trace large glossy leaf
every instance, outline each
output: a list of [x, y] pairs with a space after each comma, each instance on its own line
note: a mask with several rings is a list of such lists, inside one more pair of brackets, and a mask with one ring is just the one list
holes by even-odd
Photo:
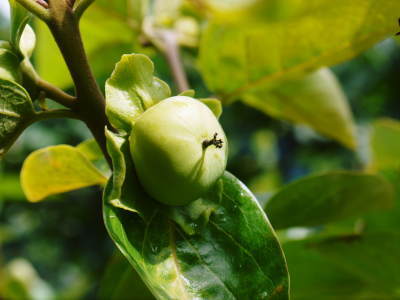
[[154, 66], [152, 62], [147, 56], [139, 54], [132, 54], [128, 55], [123, 55], [120, 61], [116, 66], [114, 71], [106, 83], [107, 115], [111, 123], [114, 127], [126, 132], [130, 132], [132, 123], [143, 111], [158, 102], [170, 96], [171, 92], [168, 85], [161, 80], [153, 76], [154, 70]]
[[28, 94], [24, 88], [16, 83], [11, 81], [0, 79], [0, 157], [5, 154], [5, 153], [22, 132], [33, 120], [35, 114], [31, 100]]
[[389, 208], [393, 205], [393, 186], [381, 176], [352, 172], [348, 172], [342, 171], [304, 178], [296, 181], [286, 186], [269, 200], [266, 205], [265, 209], [275, 229], [279, 229], [298, 226], [316, 226], [351, 217], [359, 216], [373, 210]]
[[247, 104], [256, 108], [274, 117], [288, 120], [296, 123], [305, 124], [325, 135], [335, 139], [350, 148], [355, 148], [356, 144], [355, 133], [355, 126], [347, 100], [334, 74], [328, 68], [323, 68], [300, 79], [283, 82], [275, 88], [258, 89], [248, 93], [243, 96], [243, 101]]
[[[172, 208], [157, 203], [142, 190], [135, 176], [126, 143], [123, 138], [108, 132], [108, 141], [109, 153], [113, 159], [116, 172], [107, 184], [104, 194], [104, 220], [110, 235], [120, 250], [133, 266], [157, 298], [164, 299], [288, 299], [288, 277], [284, 257], [275, 235], [265, 215], [248, 189], [233, 176], [227, 172], [210, 193], [202, 199], [196, 200], [205, 204], [197, 206]], [[123, 205], [115, 204], [115, 197], [123, 200]], [[195, 208], [200, 208], [202, 213], [196, 213]], [[208, 220], [199, 222], [205, 215]], [[212, 211], [207, 211], [206, 207], [212, 207]], [[193, 227], [192, 232], [187, 227]], [[182, 220], [185, 215], [188, 219]]]
[[393, 119], [386, 118], [377, 120], [372, 124], [371, 139], [370, 138], [371, 146], [371, 160], [369, 166], [370, 170], [395, 169], [400, 166], [400, 122]]
[[342, 0], [334, 1], [321, 0], [317, 1], [303, 1], [297, 7], [302, 13], [290, 18], [286, 18], [272, 22], [250, 26], [245, 22], [238, 22], [234, 24], [209, 24], [202, 37], [200, 52], [200, 66], [207, 85], [215, 92], [234, 98], [252, 89], [271, 84], [288, 77], [299, 75], [321, 67], [333, 65], [351, 58], [380, 40], [398, 31], [397, 22], [400, 5], [399, 0], [356, 0], [352, 1]]
[[[112, 8], [101, 6], [103, 5], [92, 4], [82, 18], [80, 24], [82, 36], [87, 54], [94, 72], [97, 78], [107, 76], [122, 54], [132, 52], [133, 45], [135, 40], [135, 32], [127, 24], [125, 17]], [[37, 49], [35, 57], [36, 67], [40, 76], [49, 81], [62, 88], [67, 88], [71, 86], [72, 82], [67, 68], [53, 38], [52, 37], [49, 30], [43, 22], [37, 22], [35, 28], [37, 36]]]
[[94, 185], [103, 185], [107, 180], [92, 164], [80, 151], [73, 147], [66, 145], [59, 145], [45, 148], [33, 152], [24, 162], [21, 172], [21, 184], [27, 198], [30, 202], [37, 202], [42, 200], [49, 196]]

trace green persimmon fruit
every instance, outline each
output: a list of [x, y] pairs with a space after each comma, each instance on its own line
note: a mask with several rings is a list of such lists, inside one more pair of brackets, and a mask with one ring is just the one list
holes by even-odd
[[184, 96], [176, 96], [164, 100], [146, 110], [134, 123], [130, 137], [130, 150], [140, 182], [151, 196], [162, 203], [170, 205], [185, 205], [201, 197], [217, 180], [223, 173], [226, 167], [228, 147], [225, 134], [217, 119], [209, 108], [198, 100]]

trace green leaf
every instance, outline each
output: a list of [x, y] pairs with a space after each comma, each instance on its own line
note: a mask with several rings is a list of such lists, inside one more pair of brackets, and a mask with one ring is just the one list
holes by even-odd
[[342, 171], [340, 172], [333, 172], [322, 175], [312, 176], [298, 180], [286, 186], [271, 198], [267, 203], [265, 209], [275, 229], [280, 229], [299, 226], [315, 226], [324, 224], [355, 216], [359, 216], [371, 211], [393, 207], [393, 186], [382, 177], [377, 175], [372, 175], [355, 172], [350, 172]]
[[[211, 192], [202, 199], [196, 200], [191, 207], [184, 207], [171, 210], [166, 206], [157, 203], [144, 192], [138, 182], [129, 158], [129, 146], [123, 137], [107, 132], [108, 150], [113, 160], [115, 172], [108, 182], [104, 192], [104, 219], [108, 232], [121, 251], [133, 266], [157, 298], [168, 299], [244, 299], [249, 298], [288, 299], [288, 277], [284, 257], [274, 233], [265, 215], [254, 197], [246, 187], [227, 172]], [[129, 208], [115, 205], [115, 199], [119, 200]], [[205, 200], [202, 205], [199, 201]]]
[[19, 65], [20, 61], [18, 57], [11, 51], [7, 49], [1, 48], [0, 49], [0, 79], [3, 79], [16, 82], [20, 82], [22, 77], [19, 70]]
[[0, 157], [6, 153], [8, 149], [14, 142], [26, 127], [34, 120], [35, 114], [31, 100], [28, 94], [24, 88], [16, 83], [11, 81], [0, 79]]
[[122, 255], [118, 251], [112, 258], [110, 262], [108, 263], [100, 284], [99, 299], [110, 300], [116, 300], [125, 299], [127, 295], [140, 295], [140, 300], [154, 300], [154, 297], [144, 283], [137, 273]]
[[110, 234], [118, 246], [158, 298], [173, 299], [197, 298], [202, 299], [242, 299], [249, 298], [288, 299], [288, 281], [284, 259], [277, 240], [266, 218], [260, 210], [254, 197], [231, 175], [227, 174], [222, 178], [223, 190], [219, 204], [215, 213], [211, 215], [209, 223], [198, 235], [187, 235], [172, 221], [159, 210], [155, 210], [152, 218], [146, 223], [138, 216], [112, 206], [105, 200], [104, 207], [104, 218]]
[[298, 12], [300, 4], [298, 0], [287, 0], [283, 1], [279, 0], [271, 0], [267, 1], [261, 0], [254, 0], [250, 1], [246, 0], [205, 0], [202, 8], [207, 10], [207, 13], [212, 14], [214, 20], [220, 23], [228, 23], [246, 20], [246, 22], [261, 22], [278, 20], [292, 16]]
[[[333, 245], [333, 249], [327, 251], [328, 255], [325, 255], [321, 248], [319, 252], [319, 246], [317, 242], [312, 240], [305, 240], [288, 242], [283, 245], [291, 276], [291, 293], [292, 299], [307, 299], [330, 300], [336, 299], [345, 300], [361, 300], [394, 299], [398, 298], [398, 289], [393, 285], [391, 289], [374, 280], [376, 274], [369, 270], [365, 273], [354, 272], [353, 264], [361, 265], [376, 262], [380, 269], [379, 273], [383, 273], [386, 264], [380, 264], [381, 260], [376, 258], [384, 257], [383, 260], [392, 262], [391, 270], [397, 266], [398, 254], [392, 251], [386, 256], [386, 250], [398, 247], [394, 245], [387, 247], [388, 243], [399, 243], [386, 235], [382, 235], [382, 240], [385, 246], [380, 250], [380, 244], [376, 243], [364, 247], [352, 246], [359, 243], [356, 238], [346, 237], [340, 237], [336, 239], [339, 242], [342, 238], [342, 243], [343, 249], [339, 250], [333, 237], [326, 245], [328, 249], [329, 244]], [[337, 259], [331, 259], [329, 253], [334, 253]], [[384, 276], [390, 281], [393, 279], [388, 276]], [[345, 261], [352, 261], [349, 265]], [[365, 238], [371, 241], [369, 237]], [[369, 247], [375, 250], [369, 250]], [[347, 251], [343, 250], [347, 247]]]
[[300, 79], [286, 81], [274, 88], [258, 89], [243, 95], [243, 102], [264, 112], [276, 118], [285, 119], [293, 122], [307, 125], [319, 132], [340, 142], [344, 145], [352, 149], [356, 148], [356, 139], [355, 126], [350, 108], [345, 95], [342, 90], [334, 74], [328, 68], [323, 68]]
[[369, 166], [370, 170], [397, 169], [400, 165], [400, 122], [396, 120], [388, 118], [384, 118], [375, 121], [372, 125], [372, 129], [370, 142], [371, 144], [371, 160]]
[[320, 254], [331, 261], [355, 274], [370, 284], [377, 286], [386, 293], [395, 295], [400, 298], [400, 292], [398, 288], [400, 284], [400, 268], [398, 268], [398, 262], [400, 258], [400, 233], [396, 232], [391, 233], [373, 233], [357, 235], [352, 235], [328, 238], [321, 241], [309, 243], [309, 246], [316, 249]]
[[121, 59], [117, 64], [114, 71], [111, 76], [107, 81], [106, 86], [106, 109], [107, 115], [112, 125], [118, 129], [130, 133], [132, 122], [146, 109], [158, 102], [170, 96], [171, 92], [168, 85], [161, 80], [153, 76], [154, 70], [154, 66], [152, 62], [147, 56], [139, 54], [132, 54], [128, 55], [123, 55]]
[[24, 30], [25, 26], [29, 20], [30, 16], [30, 13], [22, 6], [15, 0], [9, 0], [10, 7], [11, 11], [11, 42], [15, 48], [15, 49], [19, 49], [20, 40]]
[[381, 211], [365, 216], [362, 220], [364, 227], [364, 231], [369, 232], [392, 232], [396, 228], [400, 228], [400, 184], [399, 186], [400, 178], [400, 171], [396, 168], [391, 170], [385, 170], [382, 174], [385, 178], [387, 180], [392, 184], [395, 189], [395, 200], [394, 207], [389, 210]]
[[212, 98], [200, 98], [202, 99], [198, 99], [202, 102], [206, 105], [207, 105], [217, 118], [218, 118], [221, 116], [223, 108], [220, 100]]
[[297, 7], [302, 13], [289, 18], [254, 25], [248, 24], [244, 21], [233, 24], [209, 24], [202, 36], [200, 51], [200, 66], [207, 85], [213, 91], [224, 95], [228, 98], [235, 98], [255, 88], [263, 87], [289, 77], [300, 76], [305, 73], [326, 66], [334, 65], [349, 59], [360, 53], [386, 37], [395, 34], [398, 30], [398, 13], [400, 9], [400, 2], [396, 0], [376, 1], [372, 0], [336, 1], [322, 0], [320, 1], [303, 1]]
[[107, 180], [81, 152], [75, 148], [67, 145], [52, 146], [38, 150], [30, 154], [24, 163], [21, 172], [21, 184], [27, 198], [30, 202], [37, 202], [42, 200], [49, 196], [66, 192], [94, 185], [104, 185]]

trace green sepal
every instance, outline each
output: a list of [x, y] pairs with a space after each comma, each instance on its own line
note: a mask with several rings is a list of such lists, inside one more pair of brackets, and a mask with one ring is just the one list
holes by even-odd
[[192, 99], [195, 95], [195, 90], [191, 89], [184, 91], [179, 94], [178, 96], [183, 96], [192, 97]]
[[154, 64], [147, 56], [140, 54], [130, 54], [128, 55], [123, 55], [121, 59], [117, 64], [111, 76], [106, 83], [106, 112], [109, 120], [113, 127], [125, 133], [130, 133], [132, 125], [135, 119], [149, 107], [164, 99], [169, 97], [171, 93], [169, 86], [163, 81], [158, 78], [153, 76], [154, 72]]
[[134, 170], [134, 167], [130, 157], [129, 142], [127, 137], [119, 135], [107, 129], [106, 130], [107, 150], [112, 160], [113, 168], [113, 173], [109, 180], [104, 192], [104, 196], [111, 205], [128, 211], [137, 213], [146, 219], [157, 204], [144, 192], [140, 185]]
[[213, 98], [202, 98], [200, 99], [199, 99], [203, 104], [207, 105], [217, 118], [219, 118], [221, 115], [223, 111], [222, 105], [220, 100]]

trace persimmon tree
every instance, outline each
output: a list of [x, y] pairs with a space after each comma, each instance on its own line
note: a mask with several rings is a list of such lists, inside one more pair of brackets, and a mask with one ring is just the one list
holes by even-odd
[[[36, 150], [25, 160], [21, 173], [21, 183], [28, 201], [45, 201], [49, 196], [93, 185], [103, 188], [103, 215], [105, 226], [112, 240], [155, 297], [161, 299], [290, 299], [289, 274], [292, 274], [293, 296], [311, 299], [329, 299], [323, 292], [342, 275], [331, 262], [347, 260], [346, 284], [363, 287], [357, 290], [345, 289], [348, 299], [360, 299], [367, 295], [398, 297], [398, 271], [394, 270], [392, 260], [400, 250], [400, 235], [379, 228], [379, 217], [370, 214], [395, 205], [394, 176], [381, 175], [393, 161], [393, 155], [379, 141], [387, 134], [399, 135], [399, 125], [386, 121], [376, 122], [372, 142], [373, 160], [358, 171], [338, 171], [307, 177], [286, 185], [263, 205], [238, 178], [225, 170], [229, 142], [218, 122], [223, 107], [239, 101], [275, 118], [306, 125], [353, 151], [357, 148], [356, 126], [345, 95], [333, 73], [328, 67], [348, 60], [383, 39], [396, 33], [400, 2], [396, 0], [314, 1], [195, 1], [9, 0], [11, 11], [10, 39], [0, 43], [0, 154], [4, 155], [24, 130], [33, 123], [52, 118], [71, 118], [84, 122], [94, 138], [76, 146], [58, 145]], [[181, 47], [190, 48], [197, 68], [210, 92], [208, 97], [196, 97], [196, 91], [190, 89]], [[156, 52], [165, 56], [173, 78], [172, 87], [155, 75], [155, 67], [150, 57]], [[388, 253], [381, 266], [393, 271], [392, 282], [380, 273], [376, 265], [364, 263], [383, 251]], [[308, 227], [308, 237], [298, 241], [289, 238], [292, 227]], [[58, 108], [50, 109], [45, 105], [48, 99], [58, 104]], [[367, 231], [353, 226], [360, 217]], [[385, 282], [385, 291], [382, 295], [379, 286], [368, 282]], [[108, 76], [103, 88], [95, 79]], [[302, 265], [293, 263], [301, 258], [307, 261]], [[70, 94], [63, 90], [70, 85], [74, 87]], [[313, 273], [306, 276], [308, 263]], [[317, 229], [326, 225], [328, 229], [321, 232]], [[99, 51], [104, 52], [99, 60], [96, 55]], [[346, 247], [351, 240], [353, 247]]]

